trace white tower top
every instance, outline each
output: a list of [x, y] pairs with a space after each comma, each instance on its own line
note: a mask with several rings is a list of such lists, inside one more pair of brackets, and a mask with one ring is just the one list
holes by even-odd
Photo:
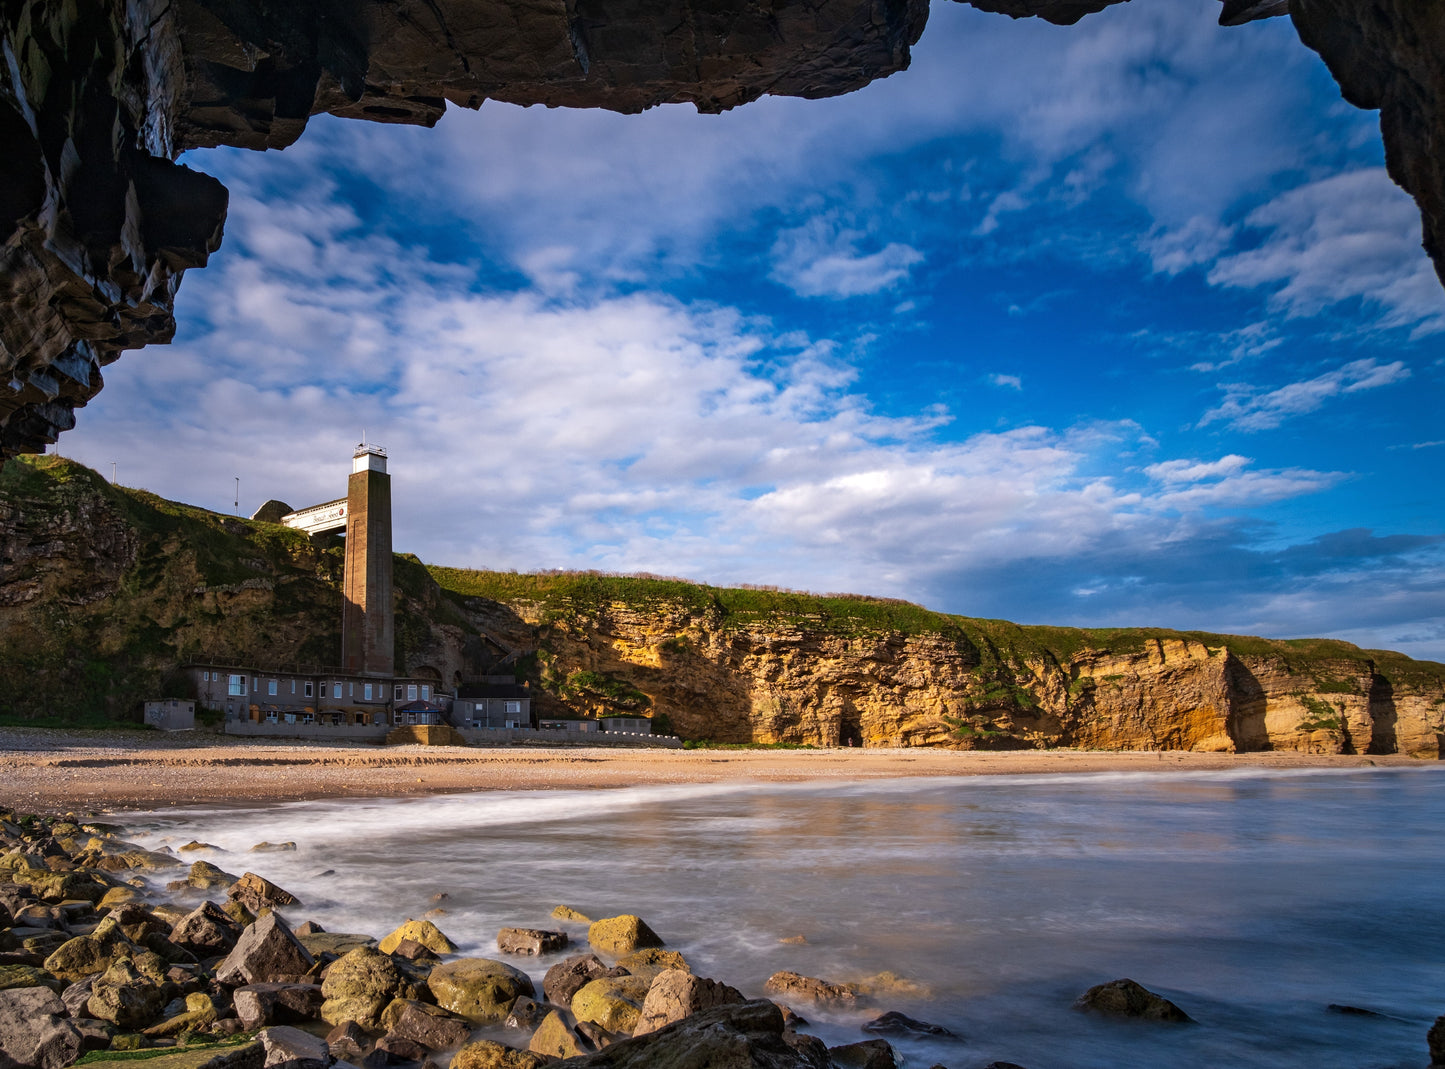
[[356, 448], [353, 458], [353, 474], [370, 470], [387, 473], [387, 453], [385, 448], [378, 445], [361, 442]]

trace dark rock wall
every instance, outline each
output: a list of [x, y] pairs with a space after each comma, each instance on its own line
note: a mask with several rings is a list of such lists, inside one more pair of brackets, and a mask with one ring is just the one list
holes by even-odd
[[[0, 460], [53, 443], [102, 385], [101, 368], [129, 348], [171, 340], [175, 290], [185, 269], [204, 265], [220, 242], [228, 195], [218, 182], [171, 162], [187, 147], [283, 148], [297, 139], [313, 113], [431, 126], [450, 103], [475, 109], [485, 100], [636, 112], [658, 104], [686, 102], [716, 112], [774, 93], [812, 98], [845, 93], [906, 67], [927, 16], [927, 0], [446, 0], [0, 0], [0, 389]], [[1445, 9], [1439, 0], [1292, 0], [1300, 37], [1325, 58], [1349, 101], [1380, 110], [1391, 175], [1421, 203], [1430, 255], [1445, 266]], [[980, 9], [1068, 24], [1117, 0], [969, 0]], [[1226, 0], [1221, 20], [1232, 23], [1279, 13], [1285, 0]]]
[[1445, 4], [1437, 0], [1291, 0], [1291, 15], [1302, 41], [1323, 57], [1347, 101], [1362, 109], [1378, 109], [1388, 168], [1392, 179], [1414, 197], [1422, 212], [1423, 242], [1445, 284]]

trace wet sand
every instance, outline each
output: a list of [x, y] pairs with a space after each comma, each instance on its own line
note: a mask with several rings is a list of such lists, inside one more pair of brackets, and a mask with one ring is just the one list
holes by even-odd
[[732, 750], [615, 749], [602, 747], [513, 747], [487, 748], [342, 746], [228, 739], [207, 733], [66, 732], [38, 729], [0, 729], [0, 806], [27, 812], [87, 814], [175, 806], [493, 790], [608, 788], [647, 784], [704, 783], [726, 781], [795, 782], [923, 776], [1331, 768], [1426, 765], [1404, 756], [1352, 756], [1263, 753], [1239, 755], [1180, 752], [1023, 751], [994, 753], [913, 749]]

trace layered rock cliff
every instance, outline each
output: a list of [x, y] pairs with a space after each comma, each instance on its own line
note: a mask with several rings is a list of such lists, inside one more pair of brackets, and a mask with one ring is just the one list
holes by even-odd
[[[946, 615], [894, 600], [710, 587], [676, 580], [565, 574], [529, 576], [432, 567], [402, 554], [395, 558], [397, 670], [450, 684], [490, 672], [509, 671], [531, 681], [540, 713], [648, 715], [685, 738], [732, 742], [979, 748], [1046, 747], [1400, 753], [1438, 759], [1445, 726], [1445, 665], [1325, 640], [1282, 641], [1148, 629], [1089, 630], [1035, 627]], [[175, 668], [189, 660], [260, 666], [334, 663], [339, 648], [341, 553], [288, 527], [222, 516], [109, 484], [95, 472], [58, 457], [23, 458], [0, 471], [0, 715], [41, 720], [136, 719], [145, 697], [185, 695]]]
[[[299, 138], [310, 116], [322, 112], [372, 121], [434, 125], [448, 103], [475, 109], [485, 100], [634, 111], [669, 102], [691, 102], [703, 111], [720, 111], [771, 94], [819, 97], [841, 94], [903, 69], [927, 19], [927, 0], [688, 0], [552, 0], [296, 0], [285, 5], [244, 0], [4, 0], [0, 13], [0, 459], [42, 449], [75, 424], [75, 414], [102, 386], [101, 369], [125, 350], [171, 340], [175, 291], [185, 270], [202, 266], [221, 241], [228, 194], [216, 181], [172, 162], [187, 147], [283, 148]], [[1230, 26], [1289, 10], [1304, 42], [1321, 54], [1352, 104], [1379, 109], [1390, 173], [1421, 205], [1426, 247], [1445, 277], [1445, 51], [1445, 13], [1428, 0], [1224, 0], [1220, 21]], [[1069, 24], [1118, 0], [968, 0], [979, 9]]]
[[1281, 750], [1332, 753], [1402, 753], [1438, 759], [1445, 725], [1445, 666], [1328, 640], [1283, 641], [1147, 629], [1091, 630], [1033, 627], [930, 613], [915, 606], [866, 598], [819, 597], [750, 590], [722, 590], [670, 581], [580, 576], [523, 577], [433, 569], [434, 576], [482, 629], [519, 647], [536, 646], [532, 675], [539, 687], [568, 696], [580, 691], [580, 704], [592, 712], [619, 712], [603, 682], [635, 709], [639, 695], [682, 736], [732, 742], [983, 748], [1081, 747], [1106, 749]]

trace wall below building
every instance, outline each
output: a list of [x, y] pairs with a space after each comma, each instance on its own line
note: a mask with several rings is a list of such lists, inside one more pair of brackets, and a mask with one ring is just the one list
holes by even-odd
[[246, 720], [227, 720], [225, 724], [225, 734], [248, 737], [293, 738], [330, 742], [356, 741], [378, 743], [384, 740], [391, 727], [390, 723], [362, 726], [358, 725], [296, 724], [257, 722]]

